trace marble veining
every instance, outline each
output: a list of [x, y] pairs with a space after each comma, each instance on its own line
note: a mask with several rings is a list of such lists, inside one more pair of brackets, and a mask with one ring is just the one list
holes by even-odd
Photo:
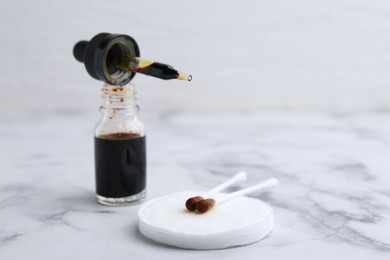
[[242, 113], [230, 114], [189, 114], [172, 111], [154, 115], [146, 115], [148, 150], [148, 199], [182, 190], [209, 189], [240, 170], [246, 170], [249, 176], [247, 181], [232, 186], [229, 190], [234, 191], [270, 177], [278, 178], [281, 184], [274, 192], [254, 193], [249, 196], [261, 199], [272, 206], [275, 212], [275, 227], [271, 235], [259, 242], [248, 246], [223, 250], [205, 251], [182, 250], [158, 244], [143, 237], [137, 230], [136, 213], [140, 203], [130, 207], [112, 208], [99, 205], [94, 201], [94, 184], [92, 131], [95, 117], [86, 115], [53, 117], [7, 121], [1, 119], [0, 137], [1, 156], [0, 193], [0, 259], [142, 259], [170, 259], [174, 257], [185, 259], [313, 259], [390, 259], [390, 253], [390, 153], [390, 122], [386, 113], [351, 115], [267, 114]]

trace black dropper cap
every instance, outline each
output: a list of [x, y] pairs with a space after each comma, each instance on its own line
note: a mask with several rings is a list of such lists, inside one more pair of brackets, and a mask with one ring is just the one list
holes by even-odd
[[140, 57], [140, 53], [138, 45], [132, 37], [125, 35], [101, 33], [92, 38], [90, 41], [80, 41], [74, 46], [73, 53], [76, 60], [84, 63], [87, 71], [93, 78], [100, 80], [112, 85], [123, 85], [129, 82], [136, 74], [132, 71], [118, 68], [113, 61], [116, 61], [122, 57]]

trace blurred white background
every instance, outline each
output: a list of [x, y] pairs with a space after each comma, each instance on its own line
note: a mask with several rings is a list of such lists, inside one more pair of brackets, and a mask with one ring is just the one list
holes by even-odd
[[139, 102], [144, 111], [153, 113], [164, 110], [227, 112], [270, 111], [297, 111], [343, 113], [366, 111], [388, 111], [390, 107], [390, 2], [385, 0], [342, 0], [320, 1], [305, 0], [191, 1], [168, 0], [162, 1], [95, 1], [51, 1], [5, 0], [0, 2], [0, 67], [0, 117], [18, 117], [23, 115], [72, 114], [96, 113], [100, 102], [100, 88], [102, 83], [91, 78], [85, 70], [84, 66], [73, 58], [72, 49], [77, 41], [90, 38], [101, 32], [128, 34], [138, 41], [143, 57], [163, 62], [193, 75], [193, 82], [165, 81], [140, 75], [133, 80], [139, 91]]

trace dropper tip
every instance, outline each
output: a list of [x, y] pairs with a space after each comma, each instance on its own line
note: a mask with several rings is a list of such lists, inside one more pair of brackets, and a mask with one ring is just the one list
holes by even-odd
[[190, 81], [192, 80], [192, 75], [188, 75], [182, 72], [179, 72], [179, 74], [177, 78], [177, 79], [181, 80], [185, 80]]

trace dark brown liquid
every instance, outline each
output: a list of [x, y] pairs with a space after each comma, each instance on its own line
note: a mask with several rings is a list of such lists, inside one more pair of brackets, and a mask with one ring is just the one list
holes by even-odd
[[148, 66], [140, 68], [134, 69], [133, 70], [133, 71], [147, 75], [156, 77], [162, 79], [168, 80], [169, 79], [177, 79], [179, 75], [178, 71], [171, 67], [171, 66], [157, 62], [154, 62]]
[[146, 185], [146, 149], [145, 138], [133, 133], [111, 133], [113, 134], [103, 135], [95, 138], [95, 156], [96, 190], [98, 195], [109, 198], [119, 198], [131, 196], [139, 193], [145, 189]]
[[[110, 74], [114, 74], [119, 70], [127, 70], [167, 80], [172, 79], [179, 79], [184, 80], [184, 78], [180, 78], [179, 72], [169, 65], [158, 62], [151, 61], [145, 59], [149, 65], [141, 67], [138, 59], [143, 59], [141, 58], [128, 56], [124, 55], [119, 47], [114, 45], [110, 50], [107, 56], [106, 62], [107, 68]], [[185, 78], [185, 80], [191, 81], [192, 75], [189, 79]]]

